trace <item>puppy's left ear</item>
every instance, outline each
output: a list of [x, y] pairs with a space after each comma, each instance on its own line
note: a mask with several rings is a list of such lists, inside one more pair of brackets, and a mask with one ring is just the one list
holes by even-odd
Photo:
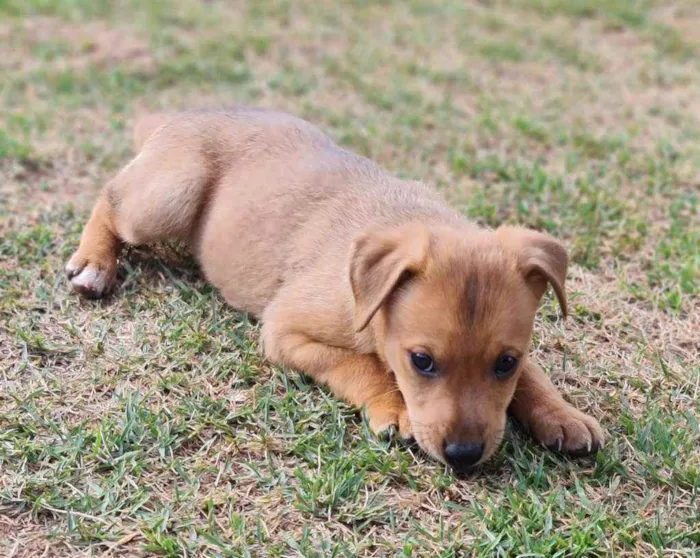
[[501, 242], [517, 252], [519, 256], [519, 268], [524, 277], [538, 299], [543, 296], [548, 283], [552, 285], [565, 318], [567, 314], [567, 304], [565, 290], [565, 284], [568, 262], [567, 252], [561, 243], [546, 234], [524, 228], [503, 226], [496, 230], [497, 237]]
[[360, 234], [354, 241], [350, 258], [349, 277], [355, 304], [354, 327], [359, 332], [365, 328], [382, 305], [401, 282], [402, 278], [410, 274], [415, 274], [423, 267], [427, 254], [430, 238], [428, 230], [422, 224], [413, 223], [405, 225], [372, 230]]

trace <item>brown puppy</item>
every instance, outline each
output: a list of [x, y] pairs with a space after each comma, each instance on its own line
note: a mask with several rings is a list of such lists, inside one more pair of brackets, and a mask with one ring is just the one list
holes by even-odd
[[460, 470], [488, 459], [501, 441], [508, 408], [543, 444], [578, 455], [594, 452], [604, 443], [599, 423], [566, 403], [539, 367], [527, 357], [535, 313], [548, 284], [552, 285], [564, 312], [567, 257], [562, 245], [544, 234], [517, 228], [483, 230], [463, 219], [423, 185], [394, 178], [368, 160], [345, 151], [309, 123], [287, 115], [259, 110], [244, 109], [151, 116], [139, 123], [135, 136], [140, 153], [105, 187], [84, 230], [79, 248], [66, 267], [75, 290], [90, 297], [100, 297], [114, 286], [119, 248], [174, 238], [187, 240], [209, 281], [220, 290], [229, 303], [262, 319], [264, 349], [269, 359], [303, 371], [355, 406], [366, 406], [371, 429], [377, 433], [395, 424], [404, 436], [413, 435], [424, 451]]

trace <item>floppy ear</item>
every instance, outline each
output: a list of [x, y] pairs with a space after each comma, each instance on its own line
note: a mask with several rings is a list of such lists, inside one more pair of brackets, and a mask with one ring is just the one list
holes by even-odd
[[548, 283], [552, 285], [565, 318], [567, 314], [567, 304], [565, 290], [565, 283], [568, 261], [568, 257], [565, 249], [561, 243], [546, 234], [535, 231], [517, 227], [500, 227], [496, 232], [497, 237], [505, 244], [516, 250], [519, 255], [519, 267], [523, 275], [537, 297], [541, 298], [544, 294]]
[[406, 274], [419, 271], [424, 264], [429, 244], [429, 234], [426, 228], [419, 224], [411, 224], [402, 226], [376, 230], [363, 233], [354, 240], [350, 260], [350, 281], [354, 297], [355, 307], [354, 324], [356, 331], [362, 331], [367, 326], [380, 307]]

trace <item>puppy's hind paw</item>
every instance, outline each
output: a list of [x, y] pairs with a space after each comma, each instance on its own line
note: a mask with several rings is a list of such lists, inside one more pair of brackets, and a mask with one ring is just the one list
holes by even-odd
[[85, 261], [76, 254], [67, 264], [65, 270], [66, 274], [72, 285], [74, 290], [84, 297], [94, 299], [103, 297], [113, 289], [116, 278], [116, 261], [100, 265], [87, 261]]

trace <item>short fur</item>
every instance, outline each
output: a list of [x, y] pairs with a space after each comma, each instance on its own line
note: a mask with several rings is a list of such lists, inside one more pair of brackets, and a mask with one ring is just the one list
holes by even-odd
[[[445, 446], [451, 443], [483, 443], [482, 462], [491, 455], [501, 441], [508, 408], [542, 443], [577, 455], [596, 451], [604, 441], [599, 423], [566, 403], [528, 353], [535, 312], [548, 284], [552, 285], [564, 312], [567, 257], [563, 247], [547, 235], [518, 228], [481, 229], [453, 211], [421, 183], [395, 178], [370, 161], [342, 149], [311, 124], [289, 115], [253, 109], [150, 115], [136, 126], [137, 155], [104, 189], [85, 228], [79, 248], [66, 267], [75, 290], [96, 298], [110, 291], [115, 283], [118, 253], [123, 244], [139, 245], [174, 238], [187, 241], [208, 279], [231, 305], [262, 319], [264, 352], [273, 361], [301, 370], [353, 405], [366, 407], [371, 428], [377, 433], [393, 425], [437, 459], [446, 461]], [[438, 367], [437, 377], [425, 378], [412, 368], [409, 351], [431, 353]], [[520, 359], [516, 373], [507, 380], [496, 379], [493, 364], [504, 352]]]

